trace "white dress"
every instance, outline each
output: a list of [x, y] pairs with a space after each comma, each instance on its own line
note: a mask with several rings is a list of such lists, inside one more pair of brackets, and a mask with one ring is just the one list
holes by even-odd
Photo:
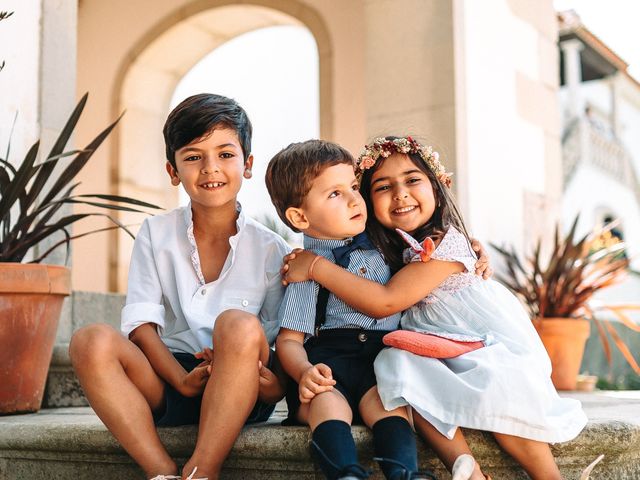
[[[458, 427], [502, 433], [550, 443], [567, 441], [576, 437], [588, 422], [579, 401], [559, 397], [550, 379], [551, 369], [549, 357], [524, 309], [515, 296], [494, 280], [483, 280], [474, 273], [476, 258], [463, 234], [451, 227], [430, 257], [434, 259], [461, 262], [468, 272], [451, 275], [424, 299], [403, 313], [401, 324], [403, 329], [436, 334], [447, 337], [472, 340], [480, 337], [486, 346], [452, 359], [441, 360], [420, 356], [395, 348], [387, 348], [380, 353], [374, 364], [380, 397], [387, 411], [408, 404], [450, 440]], [[420, 261], [420, 256], [412, 248], [405, 250], [405, 262]]]

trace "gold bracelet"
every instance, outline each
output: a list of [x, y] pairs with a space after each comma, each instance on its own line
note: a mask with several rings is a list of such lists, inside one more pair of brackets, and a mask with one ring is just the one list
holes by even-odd
[[309, 267], [308, 272], [308, 276], [310, 280], [314, 280], [313, 275], [313, 269], [315, 265], [322, 257], [321, 255], [317, 255], [312, 262]]

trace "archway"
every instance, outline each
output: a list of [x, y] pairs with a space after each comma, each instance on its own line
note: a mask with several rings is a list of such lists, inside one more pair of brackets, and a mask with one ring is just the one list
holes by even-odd
[[[228, 41], [246, 33], [268, 27], [289, 25], [308, 28], [316, 42], [318, 54], [319, 74], [320, 136], [332, 139], [331, 54], [328, 33], [320, 17], [311, 9], [294, 1], [265, 1], [239, 5], [221, 1], [202, 1], [193, 3], [156, 25], [131, 52], [116, 84], [115, 99], [115, 111], [127, 111], [116, 137], [117, 147], [111, 163], [111, 181], [115, 191], [122, 195], [143, 198], [171, 209], [178, 204], [177, 190], [169, 188], [163, 169], [164, 153], [161, 131], [176, 87], [185, 74], [205, 56]], [[111, 245], [109, 284], [112, 291], [124, 291], [131, 248], [131, 239], [119, 232], [113, 232]], [[128, 215], [124, 213], [120, 215], [120, 220], [127, 224]]]

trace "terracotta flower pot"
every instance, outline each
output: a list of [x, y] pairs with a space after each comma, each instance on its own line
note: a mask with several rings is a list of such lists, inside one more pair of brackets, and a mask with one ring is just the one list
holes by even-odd
[[557, 390], [575, 390], [579, 371], [582, 360], [585, 345], [590, 333], [590, 325], [589, 320], [565, 318], [545, 318], [532, 320], [534, 325], [550, 357], [552, 366], [552, 372], [551, 379]]
[[10, 263], [0, 263], [0, 414], [11, 414], [37, 411], [41, 405], [49, 365], [55, 340], [59, 317], [64, 297], [70, 294], [70, 271], [67, 267], [49, 265]]

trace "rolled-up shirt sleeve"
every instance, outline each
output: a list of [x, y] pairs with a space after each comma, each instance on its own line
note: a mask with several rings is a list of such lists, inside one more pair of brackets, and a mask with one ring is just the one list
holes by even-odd
[[265, 263], [266, 287], [266, 294], [261, 308], [259, 314], [260, 319], [265, 331], [265, 334], [270, 345], [274, 343], [279, 330], [279, 320], [278, 313], [285, 292], [285, 288], [282, 284], [282, 279], [280, 274], [280, 270], [284, 256], [289, 253], [290, 247], [283, 241], [278, 240], [270, 246], [271, 251]]
[[135, 240], [129, 270], [126, 303], [121, 314], [121, 331], [123, 335], [127, 336], [138, 327], [146, 323], [153, 323], [157, 325], [160, 335], [165, 327], [165, 310], [161, 285], [158, 274], [150, 237], [149, 222], [145, 220]]
[[318, 284], [312, 281], [288, 284], [278, 314], [281, 328], [285, 328], [310, 335], [314, 335], [315, 325], [315, 312], [318, 293], [319, 288]]

